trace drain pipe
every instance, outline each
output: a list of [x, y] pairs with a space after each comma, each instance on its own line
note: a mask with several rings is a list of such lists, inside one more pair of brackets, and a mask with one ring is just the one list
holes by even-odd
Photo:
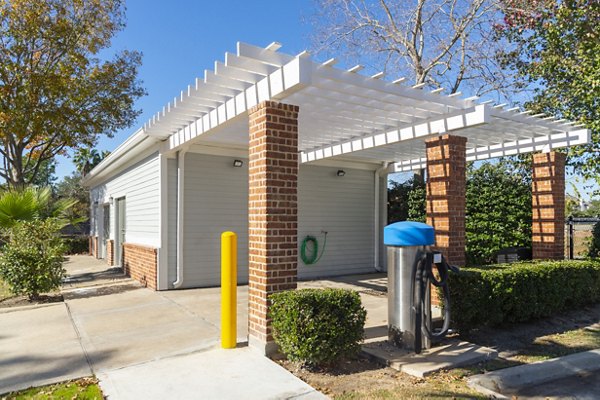
[[186, 150], [180, 150], [177, 154], [177, 237], [176, 241], [177, 245], [176, 267], [177, 275], [176, 273], [177, 278], [175, 282], [173, 282], [173, 288], [176, 289], [181, 287], [183, 283], [183, 245], [184, 211], [184, 188], [185, 156]]
[[383, 162], [381, 167], [376, 170], [374, 174], [375, 199], [374, 208], [374, 269], [378, 272], [383, 272], [383, 268], [380, 264], [380, 236], [381, 220], [380, 182], [380, 178], [382, 173], [388, 168], [389, 162]]

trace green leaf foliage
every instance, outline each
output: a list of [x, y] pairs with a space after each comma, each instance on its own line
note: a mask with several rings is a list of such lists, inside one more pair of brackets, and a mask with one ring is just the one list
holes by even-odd
[[74, 236], [63, 237], [65, 245], [65, 254], [70, 255], [83, 254], [87, 254], [89, 250], [89, 237], [81, 235], [72, 235]]
[[450, 274], [449, 286], [451, 297], [451, 311], [453, 326], [463, 332], [485, 326], [494, 326], [507, 323], [523, 322], [537, 318], [550, 316], [564, 310], [576, 308], [588, 304], [600, 302], [600, 260], [571, 260], [567, 261], [532, 261], [462, 269], [459, 274]]
[[600, 23], [600, 2], [596, 0], [572, 0], [520, 1], [522, 7], [514, 7], [515, 0], [503, 0], [508, 5], [507, 12], [509, 16], [517, 10], [521, 10], [522, 17], [510, 19], [501, 32], [518, 50], [504, 55], [508, 64], [518, 70], [522, 78], [536, 89], [534, 99], [525, 107], [535, 112], [541, 112], [581, 123], [591, 131], [591, 140], [589, 144], [568, 148], [568, 161], [576, 173], [600, 183]]
[[600, 221], [594, 224], [592, 231], [592, 235], [590, 239], [588, 255], [592, 258], [596, 258], [600, 259]]
[[[509, 247], [531, 247], [532, 204], [531, 195], [531, 176], [523, 172], [523, 163], [513, 164], [511, 160], [503, 160], [496, 163], [483, 163], [477, 169], [472, 163], [467, 170], [466, 201], [466, 249], [468, 266], [494, 263], [499, 250]], [[388, 214], [390, 223], [403, 220], [409, 220], [425, 222], [426, 189], [424, 184], [417, 180], [412, 179], [402, 183], [393, 182], [388, 190], [389, 208]]]
[[26, 294], [31, 299], [36, 299], [41, 294], [58, 288], [65, 273], [63, 266], [63, 258], [65, 247], [59, 233], [62, 224], [54, 218], [48, 218], [44, 220], [23, 221], [17, 222], [11, 227], [9, 240], [0, 253], [0, 278], [10, 285], [11, 291], [15, 294]]
[[[21, 190], [5, 191], [0, 196], [0, 228], [12, 228], [19, 221], [30, 221], [35, 219], [54, 218], [64, 226], [72, 222], [70, 216], [69, 211], [78, 201], [70, 198], [63, 198], [56, 200], [52, 200], [52, 190], [48, 187], [42, 188], [29, 187]], [[81, 222], [81, 219], [77, 219], [73, 222]]]
[[425, 222], [425, 185], [419, 177], [416, 176], [404, 182], [399, 182], [392, 180], [388, 188], [388, 219], [389, 223], [408, 220]]
[[279, 346], [282, 352], [292, 361], [300, 361], [307, 365], [329, 365], [343, 357], [355, 355], [360, 349], [366, 317], [366, 311], [362, 306], [359, 294], [354, 291], [343, 289], [306, 289], [280, 292], [270, 295], [271, 304], [270, 313], [272, 323], [274, 340]]
[[502, 163], [484, 163], [478, 168], [470, 166], [467, 173], [466, 206], [466, 252], [468, 265], [477, 265], [494, 263], [499, 250], [509, 247], [531, 247], [532, 204], [531, 195], [531, 183], [520, 175], [507, 169], [506, 165]]
[[17, 188], [39, 181], [38, 174], [43, 173], [44, 163], [73, 149], [93, 147], [102, 134], [111, 137], [116, 131], [132, 125], [141, 112], [134, 107], [135, 101], [146, 93], [137, 77], [142, 58], [139, 52], [123, 50], [112, 57], [105, 51], [111, 46], [111, 40], [125, 25], [125, 6], [122, 0], [13, 0], [0, 2], [0, 95], [0, 154], [4, 162], [0, 167], [0, 177], [4, 178], [10, 188]]

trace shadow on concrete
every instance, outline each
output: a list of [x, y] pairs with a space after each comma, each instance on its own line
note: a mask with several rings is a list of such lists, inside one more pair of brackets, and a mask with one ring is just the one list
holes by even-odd
[[364, 329], [364, 339], [366, 340], [378, 338], [386, 338], [387, 340], [388, 334], [388, 329], [387, 325], [379, 325], [381, 326], [376, 326], [368, 327]]
[[[93, 375], [87, 361], [83, 355], [58, 356], [39, 356], [31, 355], [7, 358], [0, 359], [0, 397], [4, 398], [2, 394], [17, 390], [22, 390], [31, 387]], [[105, 351], [105, 352], [89, 354], [92, 357], [97, 358], [102, 360], [111, 358], [113, 351]]]
[[63, 280], [63, 284], [72, 284], [91, 283], [96, 281], [105, 280], [120, 280], [129, 279], [121, 268], [115, 267], [116, 268], [111, 268], [101, 271], [91, 272], [87, 272], [76, 274], [69, 275]]
[[100, 286], [96, 286], [81, 288], [76, 288], [65, 291], [63, 293], [65, 300], [83, 299], [104, 296], [111, 295], [142, 289], [142, 287], [137, 283], [124, 283], [122, 284], [116, 284]]

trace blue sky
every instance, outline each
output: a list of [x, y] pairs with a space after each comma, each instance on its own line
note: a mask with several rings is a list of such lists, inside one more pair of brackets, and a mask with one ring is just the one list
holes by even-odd
[[[198, 77], [203, 77], [205, 69], [213, 69], [215, 60], [224, 60], [225, 51], [235, 52], [237, 41], [263, 46], [275, 41], [283, 44], [281, 51], [294, 55], [309, 48], [310, 24], [302, 22], [310, 16], [313, 5], [312, 0], [256, 0], [252, 1], [234, 0], [219, 1], [191, 0], [158, 1], [127, 0], [127, 27], [115, 37], [108, 55], [123, 49], [142, 51], [143, 63], [139, 74], [149, 95], [137, 101], [137, 107], [144, 111], [132, 127], [119, 132], [111, 139], [104, 137], [99, 141], [97, 149], [112, 151], [132, 133]], [[57, 166], [58, 177], [70, 174], [74, 168], [71, 159], [61, 158]]]
[[[104, 137], [98, 143], [98, 150], [113, 150], [146, 121], [198, 77], [202, 77], [205, 69], [214, 69], [214, 60], [223, 60], [225, 51], [235, 52], [237, 41], [263, 46], [275, 41], [283, 44], [282, 51], [293, 55], [310, 48], [311, 26], [309, 22], [315, 3], [311, 0], [256, 0], [252, 1], [234, 0], [219, 1], [193, 0], [155, 1], [127, 0], [127, 26], [115, 38], [107, 54], [126, 49], [142, 51], [143, 55], [143, 64], [140, 70], [140, 75], [148, 94], [137, 102], [137, 107], [144, 110], [133, 126], [118, 132], [112, 139]], [[60, 177], [70, 174], [74, 169], [71, 159], [59, 158], [56, 173]], [[585, 197], [589, 197], [582, 181], [578, 182], [571, 176], [568, 181], [574, 182]], [[567, 191], [573, 193], [568, 184]]]

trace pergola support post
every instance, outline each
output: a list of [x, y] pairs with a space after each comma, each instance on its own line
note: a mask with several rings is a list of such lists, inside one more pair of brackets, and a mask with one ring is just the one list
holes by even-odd
[[565, 202], [565, 168], [566, 154], [554, 152], [533, 154], [532, 177], [532, 253], [533, 259], [550, 259], [559, 260], [564, 258]]
[[269, 295], [275, 292], [297, 288], [297, 212], [298, 146], [298, 119], [299, 107], [266, 100], [249, 110], [249, 272], [248, 317], [249, 345], [268, 355], [277, 350], [272, 338], [270, 319], [268, 315], [270, 304]]
[[426, 140], [427, 167], [426, 204], [427, 223], [435, 228], [436, 248], [444, 254], [450, 264], [460, 266], [465, 265], [465, 238], [466, 174], [466, 146], [467, 138], [447, 134]]

